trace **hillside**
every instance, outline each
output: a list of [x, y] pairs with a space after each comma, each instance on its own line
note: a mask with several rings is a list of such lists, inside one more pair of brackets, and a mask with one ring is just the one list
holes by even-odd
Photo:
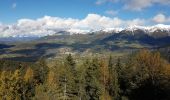
[[[35, 61], [39, 59], [41, 57], [49, 58], [50, 59], [55, 57], [59, 57], [65, 54], [71, 53], [76, 55], [83, 56], [88, 55], [92, 53], [100, 53], [98, 54], [109, 52], [115, 53], [117, 57], [117, 55], [121, 56], [128, 53], [142, 48], [146, 48], [153, 49], [162, 48], [166, 47], [170, 45], [170, 38], [169, 33], [170, 35], [169, 27], [162, 28], [162, 27], [157, 28], [153, 27], [149, 28], [134, 27], [132, 28], [127, 28], [123, 30], [119, 31], [111, 30], [103, 30], [92, 32], [85, 34], [75, 34], [64, 31], [55, 34], [37, 38], [29, 38], [30, 40], [21, 39], [8, 41], [3, 41], [0, 45], [1, 50], [0, 51], [0, 58], [3, 59], [7, 59], [27, 61]], [[0, 40], [4, 40], [4, 37], [3, 39]]]

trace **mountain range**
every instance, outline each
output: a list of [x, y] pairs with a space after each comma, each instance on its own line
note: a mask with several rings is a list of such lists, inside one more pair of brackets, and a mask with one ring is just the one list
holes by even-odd
[[117, 56], [121, 56], [128, 53], [142, 48], [155, 49], [169, 48], [170, 44], [170, 26], [168, 25], [163, 25], [159, 24], [161, 25], [149, 26], [151, 27], [136, 26], [125, 28], [124, 29], [120, 28], [110, 28], [96, 31], [92, 31], [86, 32], [74, 30], [70, 31], [59, 31], [54, 34], [41, 37], [30, 37], [24, 36], [0, 38], [0, 58], [3, 59], [21, 60], [24, 61], [35, 61], [41, 57], [51, 58], [52, 57], [59, 57], [65, 54], [72, 53], [72, 54], [81, 55], [88, 55], [92, 53], [99, 53], [99, 54], [103, 52], [106, 53], [112, 52], [113, 53]]
[[[134, 31], [140, 30], [149, 35], [157, 35], [161, 32], [164, 33], [159, 35], [165, 35], [163, 34], [170, 35], [170, 25], [158, 24], [159, 25], [149, 26], [132, 26], [124, 28], [106, 28], [98, 30], [92, 30], [94, 29], [89, 30], [85, 29], [64, 29], [60, 30], [56, 29], [55, 32], [51, 33], [52, 34], [47, 34], [43, 35], [43, 33], [40, 35], [36, 34], [38, 35], [33, 35], [33, 36], [26, 34], [16, 34], [18, 35], [14, 34], [9, 36], [1, 37], [0, 35], [0, 38], [1, 40], [7, 38], [7, 39], [9, 38], [13, 38], [14, 40], [17, 39], [15, 40], [19, 39], [24, 38], [27, 40], [32, 39], [30, 38], [34, 38], [37, 37], [35, 38], [51, 35], [64, 35], [68, 34], [66, 35], [71, 34], [69, 35], [76, 34], [84, 34], [97, 33], [101, 31], [101, 32], [110, 33], [119, 33], [123, 31], [131, 32], [133, 34], [136, 32]], [[29, 39], [26, 39], [27, 38]]]

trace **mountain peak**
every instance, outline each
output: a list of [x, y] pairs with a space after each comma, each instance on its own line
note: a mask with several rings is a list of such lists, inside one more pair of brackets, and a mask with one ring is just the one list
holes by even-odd
[[[1, 38], [7, 37], [5, 38], [12, 37], [18, 38], [27, 37], [41, 37], [51, 35], [57, 34], [60, 35], [66, 34], [70, 35], [75, 34], [82, 34], [95, 33], [99, 33], [97, 32], [102, 33], [100, 32], [109, 33], [120, 33], [122, 31], [129, 32], [133, 34], [134, 32], [139, 30], [151, 35], [152, 33], [156, 32], [160, 34], [162, 33], [160, 32], [165, 32], [169, 34], [170, 36], [170, 25], [158, 24], [157, 25], [149, 26], [141, 26], [135, 25], [127, 27], [122, 28], [117, 27], [113, 27], [98, 29], [99, 30], [90, 29], [86, 28], [86, 29], [73, 28], [67, 29], [52, 29], [54, 30], [49, 29], [47, 33], [45, 30], [38, 30], [31, 34], [27, 33], [20, 34], [16, 32], [18, 34], [9, 33], [14, 31], [9, 31], [7, 35], [7, 33], [2, 33], [2, 35], [0, 37]], [[64, 32], [59, 32], [62, 30]], [[5, 28], [2, 29], [5, 30]], [[25, 32], [25, 30], [22, 31]], [[38, 34], [41, 33], [43, 34]], [[3, 35], [4, 34], [6, 35]]]

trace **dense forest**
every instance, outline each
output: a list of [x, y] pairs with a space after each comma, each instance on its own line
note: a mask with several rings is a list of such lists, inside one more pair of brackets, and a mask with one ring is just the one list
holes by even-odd
[[167, 59], [160, 54], [159, 52], [155, 51], [151, 51], [144, 49], [137, 52], [131, 54], [126, 57], [120, 57], [116, 58], [111, 55], [96, 56], [84, 57], [74, 57], [73, 55], [69, 54], [61, 59], [57, 58], [51, 62], [46, 60], [42, 59], [34, 63], [19, 62], [13, 61], [4, 60], [0, 60], [0, 100], [170, 100], [170, 65]]

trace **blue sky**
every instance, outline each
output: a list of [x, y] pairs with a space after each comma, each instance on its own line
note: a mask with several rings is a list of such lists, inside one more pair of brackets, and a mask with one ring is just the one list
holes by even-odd
[[[113, 18], [114, 17], [118, 17], [125, 20], [128, 19], [140, 18], [143, 19], [148, 19], [153, 17], [160, 13], [165, 15], [166, 16], [170, 16], [169, 9], [170, 11], [170, 7], [167, 3], [167, 1], [170, 5], [169, 0], [141, 0], [145, 2], [138, 4], [139, 3], [133, 4], [125, 2], [127, 1], [132, 2], [132, 3], [136, 1], [138, 2], [139, 0], [0, 0], [0, 22], [3, 23], [13, 23], [20, 19], [24, 18], [35, 19], [42, 17], [46, 15], [55, 17], [70, 18], [82, 19], [86, 17], [89, 13], [93, 13]], [[125, 8], [126, 5], [129, 5], [128, 8]], [[140, 8], [135, 8], [135, 6], [139, 7]], [[152, 1], [151, 3], [148, 1]], [[146, 7], [144, 6], [142, 5], [146, 5]]]
[[59, 31], [67, 31], [79, 33], [86, 32], [93, 30], [97, 31], [103, 29], [122, 28], [134, 26], [151, 26], [159, 24], [163, 24], [170, 25], [170, 0], [0, 0], [0, 37], [19, 36], [42, 36], [52, 34], [54, 34]]

